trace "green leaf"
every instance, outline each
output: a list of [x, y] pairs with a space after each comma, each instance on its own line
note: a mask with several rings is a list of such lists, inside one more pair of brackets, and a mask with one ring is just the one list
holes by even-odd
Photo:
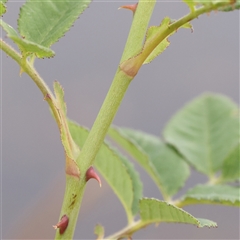
[[66, 116], [67, 112], [67, 109], [66, 104], [64, 98], [64, 91], [62, 87], [59, 82], [55, 81], [54, 82], [54, 91], [56, 98], [57, 103], [58, 101], [58, 105], [59, 109], [61, 109], [63, 115]]
[[191, 12], [194, 12], [195, 10], [195, 8], [194, 8], [196, 4], [194, 0], [183, 0], [183, 2], [185, 2], [188, 6], [189, 7]]
[[218, 10], [221, 11], [226, 11], [224, 12], [232, 11], [238, 9], [236, 10], [240, 9], [240, 0], [236, 0], [235, 3], [233, 3], [229, 6], [219, 8]]
[[[60, 132], [61, 140], [62, 143], [64, 148], [66, 161], [65, 168], [65, 170], [66, 174], [76, 178], [79, 179], [81, 174], [78, 166], [76, 162], [77, 157], [79, 156], [80, 150], [79, 148], [73, 140], [69, 130], [66, 115], [66, 104], [64, 100], [64, 92], [62, 87], [59, 82], [55, 81], [54, 83], [54, 87], [55, 99], [52, 99], [52, 102], [56, 110], [56, 114], [58, 114], [58, 118], [60, 122], [58, 124]], [[56, 121], [56, 119], [54, 115], [53, 113], [53, 115]]]
[[79, 1], [66, 0], [62, 1], [58, 0], [47, 0], [43, 1], [35, 0], [28, 0], [22, 7], [20, 11], [20, 16], [18, 22], [18, 26], [20, 34], [28, 40], [44, 46], [49, 47], [65, 34], [69, 29], [82, 12], [87, 8], [91, 1], [92, 0], [77, 0]]
[[7, 0], [0, 0], [0, 15], [4, 15], [2, 14], [6, 13], [6, 6], [7, 5], [3, 4], [7, 2]]
[[164, 131], [164, 136], [167, 142], [173, 145], [187, 160], [190, 163], [199, 171], [205, 174], [211, 178], [219, 170], [220, 170], [225, 159], [236, 145], [239, 143], [239, 128], [238, 109], [237, 105], [227, 98], [223, 96], [215, 94], [204, 94], [189, 103], [174, 116], [167, 125]]
[[133, 216], [137, 214], [139, 211], [139, 199], [143, 198], [142, 197], [143, 188], [142, 183], [140, 179], [139, 173], [135, 170], [133, 165], [129, 160], [125, 158], [115, 149], [114, 151], [118, 154], [119, 157], [126, 167], [128, 174], [129, 174], [132, 181], [133, 186], [133, 193], [134, 193], [133, 197], [132, 208], [132, 212]]
[[239, 156], [240, 150], [240, 145], [237, 145], [230, 154], [225, 160], [223, 164], [222, 173], [222, 179], [225, 181], [231, 181], [240, 180], [240, 154]]
[[101, 225], [99, 224], [95, 226], [94, 230], [94, 234], [97, 235], [97, 240], [100, 240], [104, 238], [104, 227]]
[[19, 36], [15, 29], [13, 28], [2, 20], [1, 18], [0, 20], [0, 24], [7, 33], [7, 36], [15, 42], [18, 46], [20, 50], [24, 56], [30, 56], [31, 54], [35, 54], [36, 56], [40, 58], [49, 57], [53, 57], [55, 53], [50, 49], [48, 48], [35, 43], [27, 40], [20, 37]]
[[[195, 10], [195, 6], [210, 6], [215, 4], [219, 4], [220, 1], [208, 0], [209, 1], [203, 0], [183, 0], [188, 6], [193, 13]], [[240, 8], [240, 0], [234, 0], [236, 1], [228, 0], [224, 0], [226, 1], [221, 1], [221, 3], [226, 4], [228, 5], [223, 7], [218, 8], [219, 11], [232, 11]]]
[[146, 225], [153, 223], [160, 222], [164, 222], [183, 223], [197, 225], [195, 226], [202, 227], [206, 226], [209, 227], [216, 227], [217, 225], [216, 223], [209, 220], [197, 218], [194, 217], [190, 214], [182, 209], [175, 206], [166, 202], [155, 199], [151, 199], [145, 198], [141, 200], [140, 201], [140, 213], [141, 221]]
[[181, 201], [180, 206], [183, 206], [193, 204], [217, 204], [233, 206], [240, 206], [240, 188], [226, 185], [198, 185], [193, 188], [189, 190], [188, 191], [185, 195]]
[[129, 129], [119, 128], [110, 128], [109, 135], [129, 153], [148, 173], [150, 175], [162, 192], [163, 196], [167, 199], [177, 192], [184, 184], [189, 175], [189, 169], [187, 165], [179, 155], [172, 149], [167, 145], [161, 142], [161, 140], [155, 136], [138, 131]]
[[[147, 31], [146, 38], [143, 48], [149, 44], [156, 36], [158, 34], [166, 30], [170, 24], [174, 22], [176, 20], [172, 20], [168, 17], [165, 17], [162, 21], [160, 25], [161, 26], [153, 26], [149, 27]], [[173, 32], [160, 42], [158, 45], [151, 53], [146, 59], [143, 64], [145, 64], [149, 63], [159, 55], [169, 46], [170, 42], [168, 41], [168, 37], [174, 34], [176, 32]], [[187, 23], [180, 27], [181, 28], [188, 28], [192, 29], [192, 27], [190, 23]]]
[[54, 102], [54, 106], [56, 109], [59, 116], [60, 121], [60, 130], [62, 143], [63, 145], [67, 156], [75, 161], [78, 156], [80, 151], [78, 146], [77, 146], [73, 140], [69, 131], [67, 122], [66, 113], [67, 110], [65, 101], [64, 100], [64, 91], [62, 87], [59, 82], [55, 81], [54, 82], [54, 90], [55, 96], [56, 98]]
[[[125, 159], [120, 156], [117, 152], [112, 150], [105, 142], [101, 148], [94, 162], [95, 166], [100, 173], [105, 179], [118, 197], [122, 204], [127, 214], [129, 222], [133, 220], [132, 219], [138, 209], [135, 205], [136, 205], [136, 199], [140, 200], [139, 199], [142, 195], [142, 185], [138, 175], [133, 168], [131, 164], [127, 163]], [[69, 128], [72, 136], [75, 142], [81, 147], [82, 147], [88, 135], [88, 130], [82, 127], [71, 121], [69, 121]]]

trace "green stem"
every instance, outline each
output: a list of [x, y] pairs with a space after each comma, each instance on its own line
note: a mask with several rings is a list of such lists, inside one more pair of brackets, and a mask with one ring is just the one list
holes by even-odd
[[[48, 103], [54, 115], [59, 128], [60, 129], [62, 128], [61, 124], [64, 119], [60, 119], [58, 111], [56, 107], [56, 101], [51, 91], [47, 86], [43, 80], [38, 74], [34, 67], [26, 61], [22, 61], [22, 56], [1, 39], [0, 40], [0, 47], [5, 53], [11, 57], [20, 65], [21, 69], [25, 72], [31, 77], [38, 87], [42, 93], [45, 99]], [[66, 175], [66, 186], [64, 200], [64, 204], [62, 208], [62, 212], [61, 217], [64, 213], [71, 219], [70, 223], [74, 223], [73, 225], [69, 224], [70, 225], [69, 230], [69, 234], [66, 235], [66, 239], [72, 238], [76, 223], [78, 214], [79, 206], [77, 206], [81, 204], [82, 196], [85, 186], [85, 181], [79, 182], [76, 178]], [[76, 201], [76, 205], [71, 203], [75, 203]]]
[[146, 59], [161, 42], [180, 27], [201, 15], [205, 13], [208, 13], [221, 7], [231, 5], [230, 3], [222, 2], [216, 2], [216, 3], [205, 6], [198, 8], [193, 12], [192, 11], [188, 14], [178, 20], [174, 22], [164, 29], [160, 29], [151, 40], [147, 42], [142, 50], [142, 51], [137, 52], [137, 54], [133, 57], [129, 59], [122, 63], [120, 67], [124, 72], [130, 76], [134, 77], [136, 75]]
[[[81, 170], [86, 171], [93, 162], [103, 142], [109, 127], [110, 126], [121, 103], [124, 96], [133, 77], [129, 77], [118, 68], [118, 69], [114, 78], [111, 86], [92, 128], [86, 141], [80, 154], [78, 161]], [[132, 56], [141, 48], [143, 39], [153, 10], [155, 5], [156, 0], [147, 2], [140, 0], [136, 11], [134, 15], [133, 21], [122, 57], [120, 62], [124, 61]], [[80, 160], [84, 158], [84, 161]]]
[[60, 219], [64, 214], [68, 217], [69, 221], [66, 231], [62, 234], [57, 230], [56, 232], [55, 239], [69, 239], [69, 240], [73, 238], [73, 236], [78, 218], [79, 210], [82, 200], [86, 184], [84, 183], [87, 183], [83, 179], [79, 181], [71, 176], [66, 175], [66, 185], [64, 198], [60, 215]]
[[[60, 216], [61, 217], [66, 214], [69, 218], [69, 224], [64, 234], [60, 234], [57, 230], [55, 239], [72, 239], [81, 203], [86, 182], [85, 177], [86, 172], [93, 162], [103, 142], [109, 128], [116, 114], [126, 92], [133, 77], [130, 77], [118, 68], [110, 88], [91, 130], [77, 159], [77, 163], [81, 174], [79, 182], [72, 178], [67, 178], [65, 195]], [[121, 61], [129, 57], [138, 50], [141, 45], [144, 38], [145, 34], [152, 11], [154, 7], [155, 1], [145, 2], [144, 0], [140, 0], [137, 9], [135, 13], [133, 22]], [[76, 200], [72, 209], [68, 206], [72, 206], [73, 198], [71, 197], [77, 195]], [[136, 29], [141, 29], [138, 34], [135, 34], [139, 31]], [[146, 15], [143, 15], [144, 11]], [[71, 187], [67, 186], [71, 184]]]
[[51, 91], [48, 87], [44, 81], [39, 75], [32, 65], [33, 64], [29, 64], [28, 61], [23, 61], [23, 59], [21, 55], [5, 42], [1, 39], [0, 40], [0, 47], [5, 53], [11, 57], [19, 64], [21, 68], [21, 72], [20, 73], [23, 71], [27, 73], [32, 79], [38, 87], [42, 93], [45, 100], [46, 100], [54, 115], [56, 120], [59, 127], [60, 129], [60, 121], [59, 116], [56, 109], [54, 105], [55, 101], [55, 99]]
[[[53, 114], [58, 126], [60, 132], [64, 132], [68, 137], [68, 141], [66, 141], [66, 144], [65, 149], [71, 149], [67, 152], [70, 152], [70, 150], [74, 151], [74, 143], [69, 132], [67, 124], [67, 120], [65, 116], [60, 116], [58, 107], [57, 102], [53, 94], [44, 81], [39, 75], [37, 71], [35, 69], [33, 65], [33, 63], [34, 57], [32, 57], [30, 62], [24, 57], [21, 55], [5, 42], [1, 39], [0, 40], [0, 47], [4, 52], [15, 60], [20, 66], [20, 74], [22, 74], [22, 72], [26, 72], [35, 83], [43, 94], [44, 100], [46, 100]], [[72, 157], [72, 155], [69, 156]]]
[[131, 237], [134, 233], [147, 225], [148, 224], [144, 223], [140, 220], [136, 222], [134, 222], [121, 230], [117, 232], [112, 235], [105, 238], [107, 240], [115, 240], [124, 238], [129, 239], [129, 237]]
[[[126, 75], [121, 72], [117, 71], [116, 75], [111, 86], [104, 102], [93, 126], [89, 134], [77, 160], [81, 175], [80, 176], [80, 181], [77, 180], [71, 177], [67, 177], [66, 187], [64, 199], [61, 210], [60, 219], [63, 215], [67, 215], [69, 219], [69, 223], [67, 228], [63, 235], [59, 233], [61, 232], [56, 231], [55, 239], [72, 239], [78, 216], [86, 184], [85, 174], [88, 169], [91, 165], [97, 153], [101, 146], [105, 136], [112, 121], [120, 104], [129, 85], [131, 81]], [[75, 196], [75, 199], [72, 198]]]
[[157, 0], [153, 0], [145, 1], [140, 0], [138, 4], [137, 9], [134, 15], [131, 27], [125, 47], [120, 62], [122, 62], [132, 57], [139, 52], [142, 48], [142, 44], [145, 37], [147, 28], [153, 11]]
[[[103, 142], [109, 127], [111, 124], [121, 103], [124, 96], [133, 77], [126, 75], [119, 67], [114, 78], [112, 84], [95, 121], [84, 145], [77, 161], [79, 164], [80, 170], [84, 172], [92, 165], [95, 158]], [[145, 2], [144, 0], [140, 0], [136, 11], [134, 17], [133, 23], [131, 27], [129, 35], [124, 51], [121, 61], [125, 60], [124, 59], [132, 56], [131, 54], [137, 50], [142, 43], [145, 33], [149, 21], [154, 7], [155, 1]], [[136, 29], [141, 29], [139, 33], [137, 34], [135, 33], [139, 31]], [[145, 16], [142, 15], [145, 10]], [[141, 14], [140, 16], [139, 11]]]
[[[211, 11], [227, 4], [219, 3], [209, 6], [205, 6], [196, 10], [195, 12], [189, 14], [172, 24], [163, 32], [152, 41], [150, 45], [146, 46], [141, 54], [139, 55], [140, 63], [135, 61], [137, 58], [131, 58], [132, 57], [141, 50], [142, 44], [145, 34], [156, 0], [150, 1], [140, 0], [135, 14], [129, 35], [121, 61], [128, 62], [129, 58], [134, 59], [135, 69], [137, 71], [130, 75], [123, 71], [123, 68], [118, 68], [112, 84], [87, 139], [77, 160], [81, 175], [79, 180], [71, 176], [66, 176], [66, 187], [64, 199], [60, 216], [67, 215], [69, 219], [69, 224], [64, 234], [60, 234], [58, 230], [56, 233], [56, 239], [72, 239], [74, 232], [81, 203], [86, 183], [85, 174], [87, 170], [92, 164], [103, 142], [109, 127], [113, 120], [131, 81], [138, 71], [144, 61], [158, 44], [166, 37], [185, 23], [188, 22], [203, 13]], [[55, 99], [50, 90], [33, 67], [28, 61], [24, 61], [21, 55], [19, 54], [7, 44], [4, 41], [0, 40], [0, 47], [20, 65], [22, 70], [30, 76], [43, 94], [44, 98], [48, 103], [54, 115], [60, 130], [61, 128], [61, 120], [57, 111]], [[144, 226], [142, 222], [139, 221], [124, 230], [120, 235], [130, 235]]]

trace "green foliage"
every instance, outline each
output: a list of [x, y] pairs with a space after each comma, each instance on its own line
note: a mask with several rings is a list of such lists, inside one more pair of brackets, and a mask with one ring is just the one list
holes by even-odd
[[[134, 216], [138, 210], [138, 201], [142, 196], [142, 185], [138, 175], [131, 164], [124, 159], [119, 153], [110, 148], [108, 144], [104, 143], [95, 160], [94, 165], [111, 187], [123, 205], [129, 220], [131, 222]], [[88, 130], [69, 120], [69, 128], [73, 138], [76, 143], [81, 147], [82, 147], [88, 135]]]
[[34, 54], [38, 57], [40, 58], [47, 57], [53, 57], [55, 53], [50, 49], [48, 48], [26, 39], [21, 38], [16, 31], [16, 30], [6, 23], [1, 19], [0, 20], [0, 24], [7, 33], [7, 36], [15, 42], [18, 46], [23, 55], [26, 57], [32, 54]]
[[190, 214], [183, 210], [173, 205], [163, 201], [160, 201], [156, 199], [149, 199], [145, 198], [140, 201], [140, 213], [141, 221], [145, 224], [147, 225], [151, 223], [160, 222], [167, 222], [184, 223], [196, 225], [196, 226], [201, 227], [207, 226], [208, 227], [216, 227], [217, 225], [216, 223], [206, 219], [198, 219], [194, 217]]
[[187, 165], [184, 160], [209, 177], [211, 185], [206, 184], [197, 186], [190, 190], [183, 196], [179, 199], [175, 200], [173, 203], [180, 207], [191, 204], [218, 204], [234, 206], [239, 206], [239, 196], [240, 188], [222, 184], [226, 182], [229, 183], [239, 180], [240, 176], [239, 139], [239, 122], [238, 109], [237, 105], [227, 98], [223, 96], [215, 94], [205, 94], [191, 101], [173, 117], [167, 125], [164, 131], [165, 138], [171, 145], [164, 143], [158, 138], [152, 135], [138, 131], [130, 129], [115, 127], [110, 128], [109, 135], [143, 167], [152, 178], [160, 189], [166, 201], [183, 186], [189, 174], [189, 170]]
[[182, 205], [199, 204], [219, 204], [224, 205], [235, 206], [240, 207], [240, 196], [239, 198], [240, 188], [236, 187], [224, 185], [198, 185], [194, 187], [195, 188], [189, 190], [184, 196], [182, 201]]
[[58, 106], [59, 112], [60, 110], [65, 117], [67, 113], [67, 109], [66, 104], [64, 98], [64, 91], [62, 87], [59, 82], [55, 81], [53, 87], [54, 87], [54, 91], [56, 99], [56, 101], [58, 102]]
[[66, 104], [64, 100], [64, 91], [62, 87], [59, 83], [60, 82], [55, 81], [54, 84], [54, 92], [56, 98], [54, 102], [53, 100], [54, 106], [58, 115], [58, 119], [60, 119], [59, 127], [61, 138], [62, 144], [63, 144], [66, 155], [67, 166], [68, 164], [70, 165], [74, 164], [75, 168], [78, 169], [77, 165], [71, 162], [76, 161], [77, 156], [78, 156], [80, 151], [78, 147], [72, 139], [71, 135], [69, 131], [66, 118], [67, 110]]
[[227, 0], [223, 1], [205, 0], [183, 0], [188, 6], [192, 12], [194, 12], [196, 8], [196, 7], [207, 6], [207, 7], [212, 6], [216, 4], [216, 5], [220, 3], [221, 4], [226, 4], [226, 6], [222, 6], [218, 8], [217, 9], [217, 10], [222, 11], [232, 11], [240, 8], [240, 0]]
[[5, 2], [6, 4], [7, 0], [0, 0], [0, 15], [3, 15], [6, 11], [6, 7]]
[[223, 164], [222, 173], [222, 181], [227, 181], [227, 182], [231, 181], [240, 180], [240, 155], [239, 157], [240, 149], [240, 145], [237, 145], [225, 160]]
[[189, 175], [189, 169], [187, 165], [179, 155], [172, 149], [168, 145], [164, 143], [158, 138], [152, 135], [138, 131], [129, 129], [119, 128], [111, 128], [109, 131], [109, 135], [117, 142], [145, 169], [155, 182], [161, 191], [166, 200], [177, 192], [184, 184]]
[[[240, 188], [236, 183], [240, 180], [239, 157], [239, 110], [237, 105], [225, 97], [214, 94], [203, 95], [188, 104], [173, 117], [167, 125], [163, 133], [166, 143], [155, 136], [135, 130], [114, 127], [109, 130], [109, 135], [142, 166], [154, 181], [160, 190], [165, 201], [153, 199], [142, 198], [143, 187], [139, 175], [129, 161], [107, 143], [102, 144], [107, 131], [116, 113], [129, 84], [143, 64], [149, 63], [165, 50], [169, 46], [168, 38], [180, 28], [192, 28], [190, 21], [205, 13], [215, 10], [230, 11], [240, 8], [240, 0], [213, 1], [195, 0], [183, 0], [190, 9], [190, 13], [177, 20], [172, 20], [168, 17], [164, 18], [159, 26], [152, 26], [146, 31], [155, 2], [140, 0], [134, 13], [133, 23], [122, 59], [111, 87], [104, 103], [90, 133], [86, 129], [67, 119], [67, 112], [63, 89], [58, 82], [54, 83], [54, 96], [34, 69], [32, 64], [35, 56], [41, 58], [54, 56], [54, 52], [49, 47], [60, 39], [89, 4], [91, 0], [66, 1], [54, 0], [39, 1], [35, 0], [27, 0], [21, 9], [18, 24], [19, 33], [1, 19], [0, 24], [7, 33], [8, 37], [17, 44], [22, 54], [18, 53], [1, 40], [0, 47], [20, 65], [21, 69], [31, 77], [42, 92], [58, 125], [62, 142], [66, 156], [66, 163], [67, 185], [61, 214], [67, 214], [69, 219], [66, 232], [57, 231], [55, 239], [72, 239], [78, 213], [86, 182], [85, 172], [93, 164], [110, 185], [122, 204], [126, 212], [129, 224], [123, 232], [119, 231], [113, 239], [118, 239], [131, 236], [134, 232], [152, 223], [165, 222], [188, 223], [201, 227], [205, 226], [215, 227], [217, 223], [204, 219], [197, 219], [179, 207], [194, 204], [219, 204], [233, 206], [240, 206], [239, 192]], [[189, 190], [180, 198], [173, 201], [172, 196], [178, 192], [189, 176], [189, 165], [210, 178], [208, 183], [196, 186]], [[99, 225], [94, 229], [98, 239], [102, 239], [104, 235], [104, 228]], [[5, 0], [0, 0], [0, 15], [6, 12]], [[134, 221], [138, 213], [141, 220]], [[142, 43], [146, 32], [146, 40]]]
[[225, 11], [226, 12], [240, 9], [240, 0], [235, 0], [235, 3], [233, 0], [233, 4], [230, 5], [232, 6], [228, 6], [220, 8], [219, 7], [219, 11]]
[[[151, 42], [159, 33], [163, 32], [168, 28], [170, 24], [174, 22], [176, 20], [172, 20], [168, 17], [165, 17], [159, 26], [153, 26], [149, 27], [147, 31], [146, 38], [143, 48], [151, 43]], [[144, 62], [143, 64], [145, 64], [149, 63], [153, 60], [159, 55], [169, 46], [170, 42], [168, 41], [168, 37], [169, 37], [175, 33], [176, 32], [172, 32], [158, 44], [158, 45], [151, 53]], [[181, 28], [188, 28], [192, 29], [192, 25], [188, 22], [180, 27]]]
[[20, 34], [26, 39], [33, 42], [46, 47], [49, 47], [65, 34], [69, 29], [82, 12], [87, 8], [91, 1], [92, 0], [81, 0], [75, 1], [67, 0], [63, 1], [55, 0], [46, 0], [42, 1], [34, 0], [27, 0], [20, 10], [20, 16], [18, 20], [18, 26]]
[[193, 166], [199, 171], [205, 174], [210, 178], [214, 176], [222, 167], [225, 160], [236, 146], [239, 144], [239, 122], [238, 109], [237, 105], [227, 98], [217, 94], [213, 95], [206, 94], [196, 99], [192, 102], [188, 104], [173, 117], [167, 125], [164, 131], [164, 136], [167, 142], [173, 145], [186, 159]]
[[[140, 219], [136, 228], [141, 228], [152, 223], [163, 222], [190, 223], [202, 228], [203, 226], [214, 227], [217, 223], [204, 219], [198, 219], [180, 208], [181, 207], [192, 204], [218, 204], [232, 206], [239, 206], [239, 187], [235, 187], [226, 185], [217, 185], [218, 182], [231, 181], [235, 180], [239, 178], [239, 161], [238, 130], [236, 135], [237, 106], [230, 100], [225, 97], [214, 94], [208, 94], [197, 98], [187, 105], [174, 116], [167, 126], [165, 131], [165, 135], [168, 141], [170, 136], [174, 136], [174, 139], [181, 139], [185, 148], [189, 143], [191, 148], [186, 149], [191, 152], [193, 147], [190, 143], [198, 142], [198, 138], [202, 139], [202, 134], [207, 135], [210, 139], [223, 134], [228, 140], [227, 146], [224, 141], [219, 138], [215, 148], [218, 149], [223, 144], [225, 154], [220, 167], [214, 169], [222, 170], [222, 176], [214, 180], [211, 185], [206, 184], [196, 186], [188, 191], [181, 198], [177, 199], [171, 204], [165, 201], [161, 201], [154, 199], [141, 199], [138, 207], [138, 202], [142, 195], [142, 185], [137, 173], [127, 159], [123, 158], [117, 151], [112, 149], [105, 143], [98, 154], [94, 164], [103, 177], [105, 178], [122, 203], [128, 217], [130, 223], [138, 212], [140, 213]], [[181, 148], [174, 142], [172, 147], [155, 136], [135, 130], [116, 127], [111, 127], [108, 134], [118, 143], [144, 168], [157, 184], [166, 200], [170, 200], [171, 196], [176, 193], [184, 184], [189, 175], [189, 168], [183, 158], [189, 154], [183, 154]], [[69, 125], [70, 131], [75, 142], [82, 147], [88, 135], [88, 131], [75, 123], [69, 121]], [[225, 133], [224, 128], [228, 128], [228, 134]], [[182, 134], [176, 137], [176, 133]], [[194, 136], [193, 140], [188, 136]], [[181, 157], [177, 151], [183, 155]], [[188, 123], [192, 123], [191, 127]]]
[[124, 164], [132, 181], [133, 198], [132, 207], [132, 215], [134, 216], [138, 213], [139, 209], [139, 199], [142, 198], [143, 187], [138, 173], [134, 168], [133, 164], [126, 158], [124, 158], [116, 149], [115, 151], [119, 156]]
[[[18, 27], [20, 35], [10, 26], [1, 20], [0, 24], [7, 33], [9, 38], [11, 38], [18, 46], [22, 54], [25, 58], [33, 55], [39, 58], [49, 57], [53, 57], [55, 55], [54, 51], [49, 48], [52, 44], [58, 41], [72, 25], [82, 12], [87, 8], [91, 1], [92, 0], [75, 1], [65, 0], [67, 1], [51, 0], [42, 1], [34, 0], [28, 0], [22, 7], [20, 11], [20, 15], [18, 21]], [[7, 1], [0, 1], [0, 14], [2, 15], [6, 10], [4, 3]]]

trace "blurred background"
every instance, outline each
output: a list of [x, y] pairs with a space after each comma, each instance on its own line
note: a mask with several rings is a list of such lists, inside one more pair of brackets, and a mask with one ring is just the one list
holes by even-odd
[[[54, 239], [55, 231], [52, 227], [58, 220], [65, 188], [64, 155], [57, 128], [42, 95], [31, 79], [25, 74], [19, 75], [19, 65], [1, 51], [2, 117], [2, 214], [2, 239]], [[204, 15], [193, 21], [194, 33], [187, 29], [181, 29], [169, 39], [171, 43], [168, 49], [150, 64], [143, 66], [131, 85], [114, 121], [115, 125], [134, 128], [160, 136], [165, 125], [172, 115], [187, 102], [206, 91], [224, 94], [239, 103], [239, 11], [229, 13], [213, 12], [209, 15]], [[120, 60], [132, 19], [132, 13], [127, 10], [118, 10], [119, 7], [130, 2], [116, 1], [99, 1], [95, 0], [75, 23], [66, 36], [52, 46], [57, 55], [52, 59], [36, 60], [35, 66], [37, 70], [51, 88], [54, 80], [58, 80], [64, 88], [69, 117], [84, 126], [91, 127], [107, 92]], [[138, 232], [132, 237], [136, 239], [239, 239], [239, 208], [205, 205], [198, 205], [184, 208], [196, 217], [211, 219], [218, 223], [218, 229], [198, 228], [192, 225], [178, 224], [161, 224], [157, 227], [153, 225]], [[95, 239], [93, 232], [94, 227], [98, 222], [105, 227], [106, 236], [123, 228], [126, 223], [126, 216], [120, 203], [103, 178], [101, 190], [96, 181], [89, 181], [77, 224], [75, 239]], [[158, 1], [150, 25], [158, 25], [165, 16], [176, 19], [189, 12], [187, 6], [180, 1]], [[140, 167], [134, 164], [141, 175], [141, 179], [144, 183], [144, 196], [149, 197], [161, 198], [159, 191], [152, 181]], [[23, 2], [14, 0], [7, 3], [7, 12], [3, 18], [7, 23], [16, 28], [19, 9]], [[186, 184], [177, 196], [181, 195], [190, 187], [200, 182], [204, 183], [208, 179], [193, 170]], [[1, 28], [1, 37], [13, 45]]]

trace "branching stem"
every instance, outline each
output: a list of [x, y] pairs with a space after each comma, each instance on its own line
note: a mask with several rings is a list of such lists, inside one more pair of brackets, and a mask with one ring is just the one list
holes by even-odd
[[[133, 67], [134, 71], [129, 75], [125, 69], [118, 67], [111, 86], [86, 141], [77, 159], [77, 164], [80, 170], [80, 180], [71, 176], [67, 176], [65, 194], [60, 217], [66, 215], [69, 220], [68, 226], [65, 232], [61, 234], [57, 230], [55, 239], [72, 239], [73, 237], [79, 211], [86, 184], [85, 174], [88, 169], [93, 163], [96, 156], [103, 142], [107, 132], [117, 112], [130, 83], [146, 59], [161, 41], [165, 39], [170, 34], [186, 23], [196, 18], [200, 15], [230, 4], [227, 2], [217, 2], [196, 9], [185, 16], [169, 25], [166, 29], [157, 35], [142, 50], [142, 45], [151, 15], [157, 0], [140, 0], [136, 9], [133, 20], [128, 39], [120, 62], [123, 63], [128, 67]], [[44, 98], [48, 103], [52, 111], [60, 130], [62, 121], [67, 124], [67, 119], [60, 119], [57, 108], [56, 100], [51, 91], [34, 68], [33, 65], [0, 38], [0, 47], [4, 52], [15, 60], [21, 66], [21, 71], [25, 72], [31, 77], [42, 93]], [[145, 226], [141, 220], [135, 223], [132, 219], [128, 219], [130, 223], [127, 227], [106, 239], [116, 239], [130, 236], [136, 231]]]
[[23, 59], [21, 55], [9, 45], [4, 41], [0, 38], [0, 47], [4, 52], [15, 60], [19, 65], [21, 69], [21, 72], [26, 72], [39, 88], [43, 95], [44, 100], [46, 100], [49, 105], [49, 106], [53, 113], [58, 125], [60, 130], [60, 121], [59, 116], [54, 106], [55, 98], [52, 93], [51, 91], [46, 84], [43, 79], [42, 79], [34, 68], [32, 64], [31, 64], [27, 61], [23, 61]]

